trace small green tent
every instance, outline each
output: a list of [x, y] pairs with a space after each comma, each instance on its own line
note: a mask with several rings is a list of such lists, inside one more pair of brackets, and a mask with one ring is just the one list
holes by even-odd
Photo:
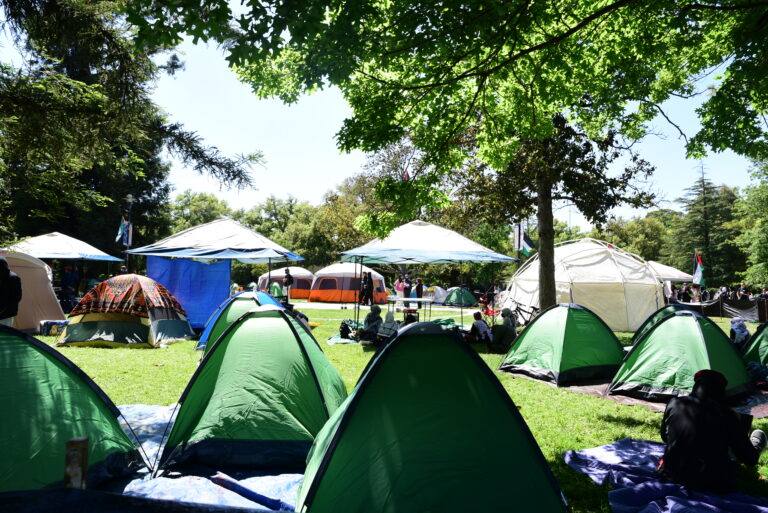
[[632, 340], [635, 343], [642, 338], [643, 335], [667, 316], [678, 311], [693, 311], [690, 306], [680, 303], [673, 303], [664, 306], [653, 313], [645, 320], [634, 334]]
[[201, 335], [198, 343], [196, 349], [208, 351], [209, 347], [209, 341], [211, 346], [230, 325], [244, 314], [257, 307], [264, 305], [274, 305], [282, 308], [282, 305], [270, 295], [261, 291], [245, 291], [226, 299], [210, 317], [206, 323], [205, 329]]
[[703, 369], [713, 369], [723, 374], [728, 381], [727, 396], [734, 399], [752, 391], [752, 384], [745, 367], [744, 361], [723, 331], [709, 319], [695, 312], [687, 311], [678, 311], [667, 316], [647, 332], [633, 347], [627, 355], [606, 393], [627, 395], [653, 401], [664, 401], [676, 396], [689, 394], [693, 387], [695, 373]]
[[765, 329], [768, 323], [761, 324], [750, 338], [745, 346], [744, 354], [743, 357], [745, 361], [749, 362], [751, 361], [759, 363], [764, 366], [768, 366], [768, 330]]
[[281, 285], [276, 282], [273, 282], [269, 287], [268, 291], [272, 296], [276, 298], [279, 297], [283, 297], [283, 289]]
[[443, 305], [450, 306], [471, 307], [477, 305], [478, 302], [474, 295], [467, 289], [460, 287], [449, 292], [443, 302]]
[[431, 511], [445, 513], [476, 511], [516, 511], [561, 512], [567, 510], [560, 490], [536, 442], [514, 404], [498, 380], [475, 352], [456, 335], [431, 323], [417, 323], [408, 327], [375, 355], [351, 394], [317, 436], [308, 460], [295, 511], [318, 513], [348, 511], [413, 513]]
[[281, 309], [270, 305], [259, 307], [243, 315], [230, 325], [209, 350], [181, 396], [179, 411], [160, 459], [160, 468], [166, 469], [189, 464], [199, 464], [218, 468], [222, 466], [288, 470], [304, 469], [307, 454], [317, 433], [347, 395], [343, 380], [327, 359], [313, 337], [298, 321]]
[[621, 364], [624, 353], [622, 346], [610, 328], [595, 314], [587, 308], [573, 304], [559, 304], [546, 309], [533, 320], [523, 331], [508, 352], [499, 369], [506, 372], [518, 372], [540, 379], [552, 382], [560, 386], [583, 380], [612, 377]]
[[116, 406], [92, 380], [63, 355], [42, 342], [18, 331], [0, 325], [0, 399], [4, 410], [0, 418], [0, 436], [3, 446], [0, 456], [0, 492], [37, 489], [63, 484], [66, 442], [74, 437], [89, 437], [87, 485], [95, 488], [108, 479], [131, 474], [144, 465], [135, 447], [120, 427], [117, 418], [120, 414]]

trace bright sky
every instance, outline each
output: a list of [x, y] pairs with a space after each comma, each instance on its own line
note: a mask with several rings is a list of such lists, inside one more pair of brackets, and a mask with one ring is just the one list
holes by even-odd
[[[203, 177], [175, 162], [171, 176], [176, 194], [188, 189], [216, 194], [235, 208], [249, 208], [273, 194], [281, 199], [289, 195], [319, 205], [324, 194], [346, 178], [359, 172], [365, 159], [361, 151], [343, 155], [335, 146], [335, 134], [351, 111], [337, 89], [327, 90], [304, 98], [295, 105], [287, 106], [276, 100], [260, 100], [229, 70], [221, 52], [213, 46], [195, 45], [187, 42], [180, 47], [186, 68], [173, 77], [165, 76], [159, 81], [154, 96], [156, 103], [166, 111], [171, 119], [202, 136], [208, 145], [215, 146], [228, 155], [261, 151], [266, 159], [266, 166], [254, 168], [253, 175], [257, 190], [236, 191], [223, 189], [213, 180]], [[684, 142], [667, 122], [659, 118], [652, 129], [663, 136], [650, 135], [637, 146], [641, 156], [656, 166], [657, 170], [652, 180], [652, 186], [664, 201], [661, 206], [675, 208], [672, 202], [699, 177], [699, 161], [685, 160]], [[730, 152], [709, 156], [702, 161], [707, 177], [717, 184], [742, 187], [749, 183], [749, 161]], [[694, 110], [702, 100], [674, 100], [665, 105], [666, 113], [691, 136], [697, 127]], [[587, 222], [572, 208], [563, 207], [556, 212], [556, 218], [587, 229]], [[641, 214], [621, 207], [613, 214], [625, 217]]]

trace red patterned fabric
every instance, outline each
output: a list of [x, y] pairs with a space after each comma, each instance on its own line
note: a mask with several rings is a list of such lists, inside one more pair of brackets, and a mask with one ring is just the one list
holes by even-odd
[[148, 317], [148, 309], [153, 308], [160, 308], [171, 309], [186, 317], [186, 312], [172, 294], [164, 287], [150, 278], [134, 274], [126, 274], [117, 276], [100, 283], [85, 295], [69, 315], [79, 315], [87, 313], [122, 313], [144, 317]]

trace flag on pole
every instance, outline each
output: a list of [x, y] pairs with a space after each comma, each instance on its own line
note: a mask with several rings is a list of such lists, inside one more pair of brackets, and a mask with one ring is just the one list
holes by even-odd
[[515, 227], [514, 240], [514, 247], [515, 251], [522, 253], [522, 256], [529, 257], [536, 248], [526, 232], [527, 223], [517, 223]]
[[705, 268], [702, 261], [701, 257], [697, 250], [695, 250], [694, 257], [694, 267], [693, 278], [692, 282], [700, 286], [701, 287], [705, 287], [705, 279], [703, 273]]
[[132, 242], [132, 223], [127, 222], [124, 217], [121, 217], [121, 220], [115, 242], [122, 242], [123, 246], [130, 247]]
[[521, 250], [522, 254], [526, 257], [530, 256], [536, 248], [526, 232], [522, 230], [522, 239]]

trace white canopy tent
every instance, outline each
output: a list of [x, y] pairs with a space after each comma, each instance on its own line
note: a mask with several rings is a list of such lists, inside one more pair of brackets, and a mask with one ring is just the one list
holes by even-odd
[[21, 281], [22, 289], [22, 298], [18, 308], [18, 313], [14, 321], [13, 328], [37, 333], [39, 329], [41, 320], [65, 320], [66, 318], [53, 290], [51, 281], [52, 277], [50, 267], [41, 260], [30, 255], [13, 251], [0, 250], [0, 256], [5, 257], [9, 265], [10, 270], [18, 275]]
[[[662, 285], [648, 263], [638, 256], [620, 249], [606, 242], [588, 238], [560, 243], [555, 248], [555, 278], [557, 302], [578, 304], [589, 308], [599, 316], [615, 331], [635, 331], [648, 316], [664, 304]], [[537, 254], [518, 270], [510, 281], [503, 307], [515, 308], [515, 303], [524, 307], [539, 306], [539, 258]]]
[[8, 250], [26, 254], [41, 259], [70, 259], [117, 262], [123, 260], [107, 254], [87, 243], [58, 232], [51, 233], [29, 238], [7, 248]]
[[191, 325], [195, 328], [200, 328], [221, 303], [230, 295], [231, 259], [246, 263], [259, 263], [270, 264], [304, 259], [253, 230], [232, 219], [223, 218], [184, 230], [155, 243], [128, 251], [128, 253], [147, 256], [147, 274], [167, 288], [179, 301], [187, 312]]
[[128, 253], [148, 256], [175, 257], [204, 260], [236, 259], [244, 263], [266, 263], [304, 260], [302, 258], [264, 236], [232, 219], [224, 218], [184, 230], [155, 243], [128, 251]]
[[673, 282], [692, 282], [693, 278], [691, 274], [686, 273], [675, 268], [655, 261], [648, 261], [649, 265], [659, 280]]
[[656, 275], [658, 279], [663, 282], [664, 294], [667, 298], [671, 295], [673, 282], [693, 282], [693, 276], [670, 266], [653, 261], [648, 261], [648, 263]]
[[396, 264], [431, 264], [465, 262], [511, 262], [517, 259], [498, 253], [475, 242], [455, 232], [421, 220], [416, 220], [396, 228], [384, 239], [375, 239], [362, 246], [342, 253], [342, 261], [375, 264], [387, 263]]

